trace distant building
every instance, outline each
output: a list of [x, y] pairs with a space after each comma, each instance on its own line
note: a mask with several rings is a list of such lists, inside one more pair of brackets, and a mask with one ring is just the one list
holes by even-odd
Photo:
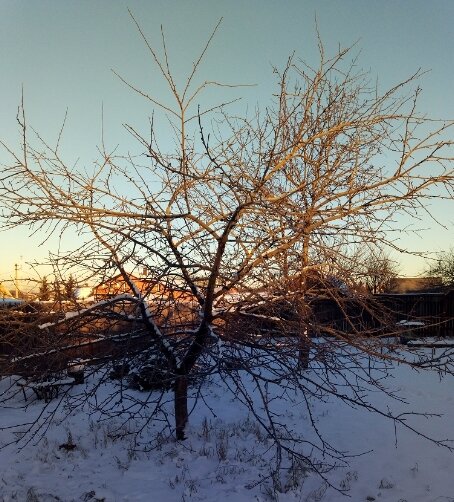
[[[120, 273], [118, 275], [105, 281], [97, 286], [93, 289], [94, 299], [97, 301], [108, 299], [123, 294], [134, 294], [129, 285]], [[140, 278], [130, 274], [129, 279], [135, 286], [139, 290], [142, 295], [146, 296], [155, 290], [156, 286], [154, 282], [145, 278]]]
[[[180, 301], [188, 301], [193, 299], [193, 295], [185, 291], [174, 286], [168, 285], [151, 278], [145, 277], [138, 277], [133, 275], [129, 275], [129, 279], [140, 293], [144, 297], [161, 297], [169, 298]], [[96, 301], [108, 299], [123, 294], [134, 294], [130, 286], [120, 273], [116, 276], [107, 280], [93, 288], [93, 296]]]
[[437, 277], [418, 277], [414, 278], [408, 277], [398, 277], [393, 279], [390, 287], [387, 292], [400, 294], [420, 292], [439, 291], [442, 287], [442, 282], [441, 278]]

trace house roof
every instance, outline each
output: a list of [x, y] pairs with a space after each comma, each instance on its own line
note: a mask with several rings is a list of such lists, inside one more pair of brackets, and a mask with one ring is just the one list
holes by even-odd
[[433, 291], [435, 292], [440, 290], [442, 286], [441, 278], [437, 277], [398, 277], [393, 280], [392, 286], [389, 291], [391, 293], [403, 293], [401, 294], [411, 293], [428, 292]]

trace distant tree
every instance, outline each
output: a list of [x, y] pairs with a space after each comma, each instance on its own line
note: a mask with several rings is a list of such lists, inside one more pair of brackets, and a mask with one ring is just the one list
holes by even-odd
[[64, 281], [63, 286], [63, 299], [66, 300], [74, 300], [76, 297], [76, 293], [77, 283], [73, 275], [70, 275], [67, 280]]
[[358, 279], [364, 284], [370, 293], [375, 294], [389, 292], [394, 284], [399, 272], [398, 264], [387, 255], [380, 251], [377, 253], [370, 253], [359, 266]]
[[427, 274], [432, 277], [437, 277], [441, 278], [443, 285], [448, 286], [454, 286], [454, 248], [452, 248], [447, 251], [439, 253], [437, 257], [436, 261], [430, 264], [427, 269]]
[[57, 279], [53, 282], [52, 289], [52, 294], [54, 301], [59, 302], [61, 302], [63, 299], [62, 286], [61, 282]]
[[0, 282], [0, 298], [13, 298], [13, 296], [11, 292]]
[[50, 300], [51, 294], [51, 288], [46, 276], [44, 276], [41, 281], [41, 283], [39, 289], [39, 299], [42, 301], [46, 301]]

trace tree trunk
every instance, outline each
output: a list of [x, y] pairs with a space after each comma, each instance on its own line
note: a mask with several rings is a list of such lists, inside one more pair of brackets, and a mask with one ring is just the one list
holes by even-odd
[[[300, 292], [305, 303], [308, 286], [308, 276], [309, 272], [308, 268], [309, 264], [309, 258], [310, 236], [307, 232], [305, 232], [302, 240], [301, 269], [302, 270]], [[308, 332], [307, 328], [302, 328], [299, 335], [298, 364], [298, 369], [307, 369], [309, 365], [309, 358], [311, 341]], [[308, 314], [309, 310], [306, 309], [304, 313], [305, 318]]]
[[309, 365], [309, 361], [310, 349], [311, 341], [308, 335], [306, 330], [303, 330], [300, 335], [299, 338], [298, 362], [298, 369], [307, 369]]
[[187, 375], [181, 375], [176, 378], [174, 390], [175, 421], [176, 429], [176, 440], [185, 440], [185, 429], [188, 419], [187, 391], [188, 385]]

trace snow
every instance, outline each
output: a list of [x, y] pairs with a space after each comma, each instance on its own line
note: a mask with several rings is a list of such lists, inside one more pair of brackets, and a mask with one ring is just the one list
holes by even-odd
[[398, 322], [397, 323], [398, 326], [411, 327], [421, 327], [425, 326], [425, 323], [421, 321], [416, 321], [402, 320]]
[[[366, 409], [357, 409], [333, 398], [311, 402], [309, 408], [303, 407], [301, 395], [286, 395], [284, 399], [273, 401], [273, 410], [281, 415], [281, 422], [294, 426], [297, 433], [316, 443], [316, 435], [309, 423], [309, 411], [318, 429], [337, 449], [351, 454], [348, 465], [340, 465], [326, 474], [330, 483], [346, 491], [351, 498], [345, 498], [304, 466], [295, 466], [290, 475], [283, 472], [280, 480], [281, 492], [273, 490], [269, 473], [273, 456], [270, 440], [252, 415], [240, 405], [240, 397], [232, 392], [233, 382], [214, 376], [202, 388], [204, 399], [199, 400], [190, 418], [186, 442], [176, 442], [166, 433], [162, 421], [146, 425], [146, 416], [123, 422], [115, 413], [122, 405], [116, 402], [111, 419], [103, 420], [87, 409], [71, 411], [63, 406], [57, 411], [50, 427], [41, 429], [28, 443], [25, 437], [16, 444], [11, 442], [20, 439], [25, 426], [41, 413], [44, 418], [54, 412], [58, 399], [46, 404], [35, 399], [30, 390], [26, 402], [14, 376], [0, 381], [0, 391], [14, 396], [0, 407], [2, 430], [0, 437], [0, 500], [140, 502], [157, 501], [161, 502], [199, 500], [208, 501], [230, 499], [237, 502], [274, 500], [284, 502], [334, 502], [340, 500], [394, 502], [446, 502], [454, 500], [454, 453], [400, 426], [395, 427], [393, 422]], [[454, 437], [453, 422], [454, 407], [453, 376], [424, 372], [416, 372], [407, 366], [396, 365], [385, 382], [406, 401], [393, 400], [381, 392], [371, 392], [369, 398], [374, 406], [397, 413], [413, 411], [435, 413], [441, 417], [407, 416], [407, 423], [422, 433], [443, 440]], [[71, 387], [68, 393], [69, 400], [98, 383], [100, 372], [89, 375], [84, 384]], [[118, 383], [106, 381], [98, 388], [97, 403], [107, 399]], [[244, 376], [243, 385], [254, 395], [253, 381]], [[126, 394], [132, 399], [145, 397], [140, 391], [127, 390]], [[127, 433], [136, 428], [143, 428], [137, 439]], [[172, 409], [171, 394], [167, 408]]]
[[442, 347], [454, 347], [454, 339], [450, 338], [423, 337], [413, 340], [409, 340], [407, 343], [408, 346], [422, 346], [422, 347], [426, 346], [435, 347], [435, 346]]
[[5, 307], [16, 306], [24, 304], [24, 301], [19, 299], [12, 298], [6, 297], [0, 297], [0, 307], [5, 306]]

